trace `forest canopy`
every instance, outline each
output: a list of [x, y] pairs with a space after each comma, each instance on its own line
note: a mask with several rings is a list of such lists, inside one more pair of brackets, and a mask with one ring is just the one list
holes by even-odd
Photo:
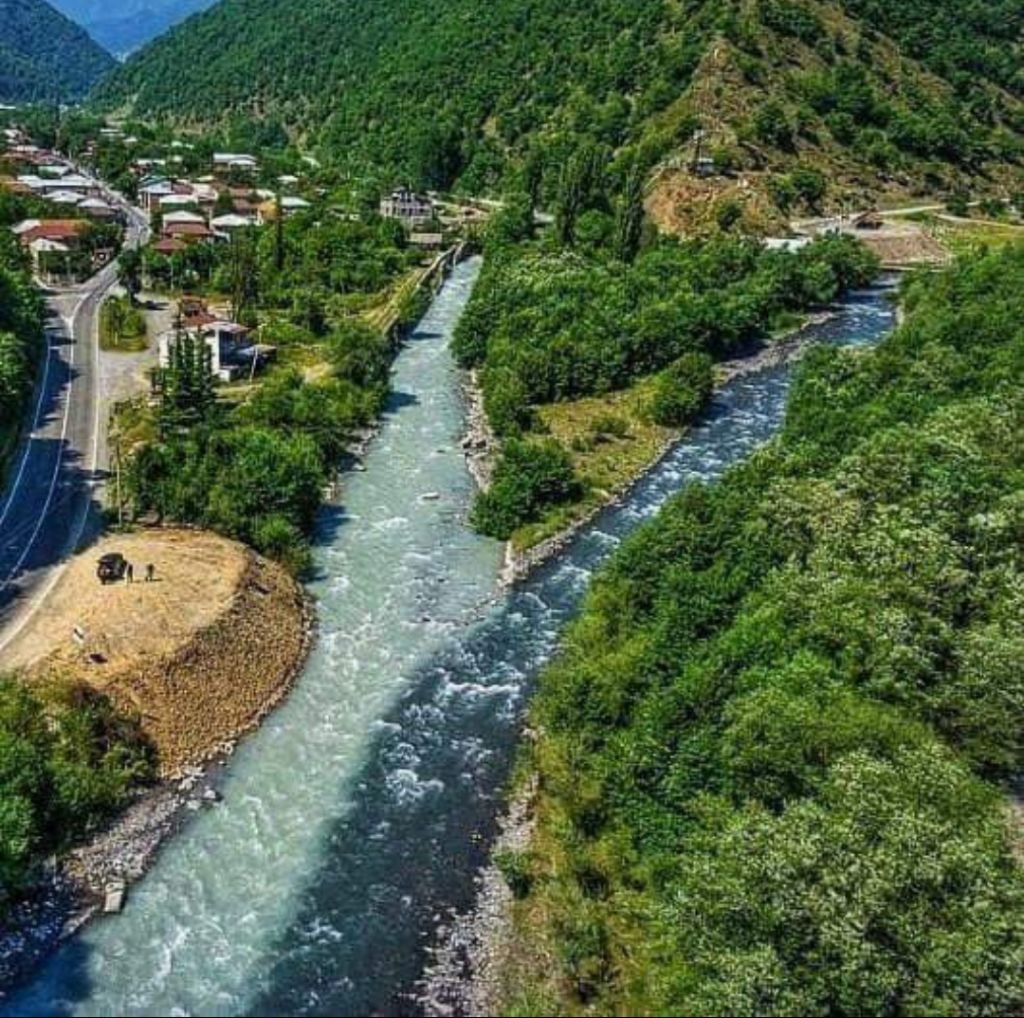
[[1013, 853], [1005, 786], [1021, 769], [1024, 524], [1024, 244], [912, 281], [903, 293], [908, 320], [873, 352], [816, 349], [800, 368], [782, 436], [712, 486], [691, 485], [627, 543], [591, 589], [583, 616], [570, 630], [564, 653], [543, 678], [530, 720], [540, 736], [529, 755], [539, 774], [538, 829], [532, 851], [514, 861], [526, 939], [560, 960], [557, 973], [531, 972], [512, 991], [511, 1010], [585, 1008], [594, 1013], [899, 1015], [1016, 1013], [1024, 1004], [1024, 875]]

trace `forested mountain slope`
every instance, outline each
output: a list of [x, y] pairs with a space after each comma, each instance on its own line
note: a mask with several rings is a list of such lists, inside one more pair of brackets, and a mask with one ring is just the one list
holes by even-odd
[[982, 174], [988, 164], [1019, 158], [1023, 128], [1020, 58], [1021, 0], [959, 4], [949, 0], [913, 0], [895, 6], [875, 0], [510, 0], [312, 0], [299, 6], [280, 0], [224, 0], [137, 54], [96, 93], [102, 103], [199, 122], [240, 115], [272, 118], [351, 162], [401, 168], [418, 184], [493, 187], [507, 165], [535, 152], [540, 163], [556, 167], [581, 139], [638, 152], [650, 168], [690, 156], [694, 128], [703, 127], [724, 169], [759, 171], [808, 155], [830, 168], [841, 153], [843, 166], [869, 179], [890, 177], [928, 162], [940, 179]]
[[113, 59], [79, 27], [43, 0], [0, 0], [0, 101], [63, 100], [78, 98], [88, 91], [114, 64]]

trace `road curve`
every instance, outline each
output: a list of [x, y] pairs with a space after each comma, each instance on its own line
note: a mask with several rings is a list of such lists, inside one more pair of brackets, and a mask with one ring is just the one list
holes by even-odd
[[[105, 477], [105, 434], [107, 410], [102, 404], [98, 344], [98, 316], [100, 304], [116, 282], [116, 264], [110, 264], [79, 287], [51, 291], [47, 297], [47, 347], [29, 413], [26, 434], [9, 467], [0, 507], [0, 669], [3, 664], [3, 651], [37, 609], [59, 577], [69, 556], [98, 531], [101, 521], [99, 493]], [[144, 239], [146, 224], [143, 213], [123, 206], [128, 216], [126, 244], [137, 245]]]

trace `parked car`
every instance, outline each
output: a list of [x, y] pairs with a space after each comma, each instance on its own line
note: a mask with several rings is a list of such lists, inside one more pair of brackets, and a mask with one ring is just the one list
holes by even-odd
[[97, 575], [102, 584], [106, 584], [119, 581], [124, 578], [128, 564], [126, 559], [119, 553], [114, 552], [105, 554], [98, 560]]

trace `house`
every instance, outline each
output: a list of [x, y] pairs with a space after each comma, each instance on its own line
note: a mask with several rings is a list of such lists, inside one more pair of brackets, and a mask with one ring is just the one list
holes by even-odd
[[59, 190], [69, 190], [81, 192], [88, 196], [99, 196], [102, 192], [102, 186], [97, 180], [79, 173], [69, 173], [52, 180], [44, 180], [44, 191]]
[[187, 243], [212, 239], [214, 234], [207, 224], [205, 218], [197, 212], [185, 210], [175, 210], [162, 215], [161, 234], [164, 239], [174, 238]]
[[161, 178], [144, 181], [138, 192], [138, 199], [141, 206], [144, 210], [151, 213], [160, 207], [161, 199], [174, 194], [173, 186], [170, 181]]
[[246, 228], [255, 224], [255, 218], [248, 216], [240, 215], [236, 213], [228, 213], [214, 218], [210, 221], [210, 226], [215, 233], [220, 235], [229, 236], [233, 231]]
[[31, 240], [27, 246], [31, 256], [34, 270], [37, 275], [50, 282], [55, 282], [74, 275], [65, 258], [60, 256], [70, 256], [72, 249], [70, 245], [42, 237]]
[[253, 155], [242, 153], [222, 153], [213, 153], [212, 161], [215, 171], [222, 171], [239, 170], [253, 172], [258, 169], [258, 161]]
[[48, 193], [47, 198], [51, 203], [70, 207], [77, 207], [87, 200], [87, 196], [80, 192], [65, 190], [61, 190]]
[[[85, 220], [67, 219], [43, 220], [33, 219], [24, 221], [12, 228], [21, 246], [30, 252], [35, 271], [47, 279], [55, 279], [66, 274], [68, 267], [63, 259], [53, 257], [61, 255], [69, 256], [79, 248], [82, 237], [89, 225]], [[55, 266], [60, 266], [61, 271], [54, 271]]]
[[166, 165], [166, 160], [162, 158], [139, 158], [134, 161], [133, 166], [136, 171], [144, 174], [152, 172], [154, 170], [163, 169]]
[[109, 221], [119, 219], [119, 211], [101, 199], [97, 198], [87, 198], [78, 204], [78, 210], [94, 219], [101, 221]]
[[176, 209], [163, 214], [162, 219], [162, 223], [164, 227], [175, 224], [184, 224], [189, 223], [205, 225], [206, 221], [204, 217], [199, 213], [195, 211], [186, 209]]
[[26, 162], [38, 164], [46, 155], [39, 147], [34, 145], [25, 143], [11, 144], [9, 142], [8, 149], [10, 154]]
[[12, 226], [11, 230], [16, 236], [20, 237], [38, 228], [41, 224], [41, 220], [37, 219], [26, 219]]
[[76, 247], [89, 225], [87, 221], [80, 219], [56, 219], [48, 220], [30, 219], [22, 222], [11, 228], [23, 247], [29, 247], [33, 241], [41, 239], [64, 244], [70, 247]]
[[[205, 342], [211, 353], [211, 367], [215, 375], [222, 381], [231, 381], [248, 375], [274, 357], [276, 351], [274, 347], [252, 342], [248, 329], [236, 322], [221, 319], [192, 325], [183, 315], [182, 324], [185, 329]], [[158, 344], [160, 365], [165, 368], [169, 365], [174, 344], [178, 335], [178, 331], [171, 331], [159, 337]], [[199, 316], [192, 316], [191, 322], [199, 322]]]
[[183, 251], [187, 249], [187, 245], [184, 241], [173, 238], [162, 238], [151, 245], [151, 250], [156, 253], [167, 257]]
[[218, 189], [208, 182], [197, 182], [191, 185], [191, 193], [194, 200], [201, 204], [215, 204], [218, 198]]
[[176, 191], [173, 193], [160, 195], [158, 204], [161, 211], [177, 209], [186, 209], [194, 207], [198, 204], [198, 200], [194, 194], [190, 192], [186, 193]]
[[426, 250], [434, 250], [438, 249], [443, 245], [444, 237], [442, 233], [436, 232], [412, 232], [409, 237], [409, 242], [412, 246], [422, 248]]
[[212, 231], [204, 221], [200, 220], [199, 222], [183, 221], [177, 221], [169, 223], [165, 222], [162, 227], [162, 237], [177, 239], [188, 243], [204, 241], [213, 239], [214, 235]]
[[402, 188], [394, 191], [389, 195], [381, 199], [379, 210], [382, 217], [399, 220], [409, 227], [422, 225], [433, 220], [435, 212], [433, 202], [428, 198], [423, 197], [406, 188]]
[[22, 174], [17, 178], [19, 183], [26, 187], [33, 193], [40, 197], [47, 198], [56, 192], [69, 191], [82, 193], [83, 197], [99, 195], [101, 187], [97, 181], [80, 174], [68, 173], [61, 177], [42, 177], [35, 174]]

